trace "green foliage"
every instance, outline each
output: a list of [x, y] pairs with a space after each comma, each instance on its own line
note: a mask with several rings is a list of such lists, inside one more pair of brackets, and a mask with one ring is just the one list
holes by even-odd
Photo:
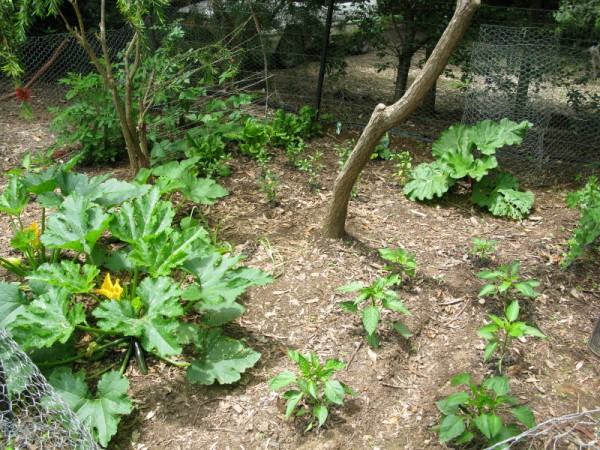
[[484, 354], [484, 362], [488, 361], [494, 353], [499, 352], [498, 370], [501, 374], [503, 361], [507, 353], [511, 341], [516, 338], [521, 338], [525, 336], [531, 336], [545, 338], [547, 337], [536, 328], [528, 325], [522, 321], [517, 321], [520, 310], [518, 301], [514, 300], [506, 309], [503, 318], [499, 317], [493, 314], [488, 314], [488, 317], [492, 322], [479, 329], [478, 334], [488, 341], [485, 347]]
[[[393, 274], [386, 277], [378, 278], [371, 286], [366, 286], [359, 282], [355, 282], [339, 287], [338, 290], [344, 292], [360, 292], [355, 301], [348, 301], [340, 302], [339, 305], [344, 311], [355, 313], [359, 313], [359, 307], [362, 303], [366, 304], [360, 312], [363, 325], [367, 334], [367, 341], [373, 348], [377, 348], [379, 344], [379, 338], [377, 330], [382, 314], [382, 310], [386, 309], [410, 315], [410, 312], [398, 297], [398, 295], [391, 287], [401, 284], [402, 280], [399, 274]], [[396, 332], [405, 337], [409, 337], [411, 333], [403, 323], [398, 321], [393, 323], [392, 326]]]
[[228, 137], [238, 142], [239, 148], [243, 155], [250, 156], [260, 161], [266, 162], [269, 158], [266, 147], [270, 141], [272, 132], [272, 128], [268, 123], [257, 121], [253, 118], [249, 116], [246, 120], [242, 129], [238, 132], [231, 133], [227, 134]]
[[472, 239], [473, 247], [469, 253], [478, 257], [483, 260], [486, 260], [490, 258], [491, 254], [496, 252], [496, 246], [498, 242], [494, 240], [489, 241], [483, 238], [474, 237]]
[[99, 380], [95, 396], [93, 396], [85, 381], [85, 374], [82, 370], [74, 374], [69, 368], [63, 367], [54, 370], [48, 378], [49, 383], [53, 386], [73, 410], [81, 421], [91, 430], [94, 437], [102, 446], [107, 446], [112, 436], [117, 433], [117, 428], [122, 416], [130, 413], [133, 407], [131, 400], [126, 396], [129, 388], [129, 381], [117, 372], [111, 371], [104, 374]]
[[389, 159], [394, 162], [395, 171], [393, 175], [398, 185], [402, 185], [406, 184], [409, 179], [409, 173], [412, 167], [412, 163], [413, 159], [411, 154], [407, 151], [403, 151], [399, 153], [393, 153]]
[[324, 154], [320, 151], [316, 151], [311, 155], [309, 155], [305, 158], [301, 159], [297, 162], [297, 166], [300, 170], [309, 174], [309, 186], [315, 189], [319, 189], [320, 187], [319, 181], [320, 173], [325, 167], [324, 165], [318, 162], [320, 158], [322, 158]]
[[[120, 182], [107, 176], [90, 178], [70, 171], [73, 165], [55, 166], [36, 173], [14, 172], [0, 198], [1, 210], [8, 214], [14, 233], [11, 245], [23, 254], [24, 260], [1, 258], [0, 263], [22, 277], [22, 283], [0, 283], [0, 301], [1, 323], [25, 350], [51, 349], [53, 354], [40, 363], [48, 367], [65, 366], [75, 361], [100, 360], [105, 354], [122, 359], [120, 371], [106, 374], [100, 379], [96, 396], [92, 398], [81, 372], [73, 375], [68, 367], [60, 368], [54, 384], [104, 446], [115, 432], [120, 415], [129, 413], [132, 405], [126, 395], [129, 383], [121, 378], [133, 353], [144, 371], [144, 354], [151, 354], [175, 365], [188, 368], [188, 380], [206, 384], [236, 382], [241, 374], [256, 363], [260, 355], [237, 340], [225, 337], [219, 327], [239, 317], [245, 309], [236, 301], [249, 287], [272, 283], [272, 277], [257, 269], [240, 266], [242, 256], [226, 255], [224, 249], [215, 247], [216, 239], [190, 214], [177, 223], [178, 212], [186, 198], [198, 203], [211, 204], [228, 192], [211, 180], [197, 177], [196, 159], [167, 164], [141, 172], [133, 183]], [[24, 226], [20, 216], [30, 207], [41, 210], [40, 225]], [[169, 359], [182, 356], [184, 345], [189, 345], [198, 357], [190, 362]], [[184, 195], [177, 208], [169, 198], [178, 189]], [[190, 313], [201, 322], [201, 326], [188, 325]], [[152, 173], [156, 177], [154, 187], [143, 183]], [[130, 350], [108, 353], [110, 349], [126, 346]], [[185, 290], [180, 287], [184, 279], [188, 282]]]
[[401, 248], [391, 249], [383, 248], [379, 250], [380, 256], [385, 260], [393, 263], [393, 266], [387, 266], [383, 268], [385, 270], [396, 271], [400, 274], [405, 274], [411, 277], [415, 277], [415, 272], [418, 267], [418, 264], [415, 260], [415, 254], [404, 250]]
[[523, 192], [518, 190], [519, 186], [518, 182], [514, 176], [505, 172], [497, 172], [492, 176], [488, 175], [483, 178], [474, 185], [472, 197], [474, 202], [480, 206], [485, 207], [494, 215], [508, 217], [515, 220], [520, 220], [527, 216], [535, 200], [534, 194], [530, 191]]
[[275, 172], [265, 166], [261, 170], [258, 180], [260, 185], [259, 190], [264, 196], [267, 203], [273, 202], [276, 200], [281, 183]]
[[390, 142], [389, 135], [390, 134], [386, 133], [383, 138], [380, 144], [376, 145], [374, 153], [371, 155], [371, 159], [375, 159], [377, 158], [382, 159], [388, 161], [392, 159], [392, 153], [390, 149]]
[[506, 173], [493, 171], [498, 165], [495, 155], [497, 149], [507, 145], [515, 145], [521, 143], [525, 133], [532, 125], [526, 121], [519, 124], [503, 118], [500, 122], [486, 120], [472, 126], [463, 124], [455, 125], [444, 131], [432, 147], [433, 154], [436, 159], [433, 163], [422, 163], [410, 172], [410, 181], [404, 186], [404, 192], [410, 200], [429, 200], [443, 195], [460, 179], [465, 178], [475, 182], [473, 189], [472, 198], [478, 205], [489, 209], [492, 214], [520, 220], [529, 213], [535, 199], [533, 192], [518, 192], [518, 183], [512, 175]]
[[292, 372], [283, 372], [269, 380], [269, 390], [274, 391], [297, 383], [297, 389], [288, 390], [282, 396], [287, 402], [285, 417], [287, 419], [296, 411], [296, 416], [302, 416], [307, 414], [311, 417], [305, 431], [312, 429], [316, 423], [319, 429], [328, 418], [330, 404], [343, 405], [345, 395], [356, 396], [355, 392], [345, 384], [332, 378], [335, 372], [346, 367], [346, 363], [333, 359], [327, 359], [324, 365], [313, 351], [306, 356], [294, 350], [288, 350], [287, 353], [290, 359], [296, 363], [300, 371], [299, 375]]
[[125, 142], [123, 138], [118, 115], [114, 106], [112, 94], [105, 88], [103, 78], [98, 74], [92, 72], [86, 75], [69, 72], [68, 77], [58, 81], [70, 88], [66, 95], [66, 100], [70, 103], [64, 108], [53, 107], [49, 110], [55, 115], [50, 128], [57, 136], [56, 142], [52, 148], [59, 149], [68, 146], [79, 145], [83, 156], [80, 162], [94, 164], [104, 164], [113, 162], [125, 153]]
[[516, 260], [509, 265], [501, 265], [495, 270], [484, 270], [477, 273], [477, 277], [491, 282], [483, 287], [477, 296], [482, 297], [492, 295], [497, 296], [502, 302], [505, 308], [517, 296], [522, 295], [522, 296], [535, 299], [540, 293], [534, 289], [539, 286], [540, 282], [536, 280], [532, 280], [522, 279], [519, 275], [520, 262]]
[[535, 427], [535, 416], [529, 407], [525, 405], [517, 406], [518, 400], [508, 395], [509, 391], [509, 382], [507, 377], [492, 377], [485, 380], [479, 385], [472, 383], [469, 373], [462, 373], [451, 379], [451, 386], [465, 385], [468, 389], [453, 394], [437, 402], [437, 406], [442, 415], [438, 428], [438, 436], [440, 442], [454, 441], [455, 446], [469, 442], [473, 442], [479, 447], [490, 446], [521, 433], [520, 427], [515, 423], [507, 423], [506, 413], [510, 413], [516, 421], [528, 428]]
[[578, 209], [580, 215], [579, 220], [579, 227], [573, 230], [573, 236], [569, 241], [569, 250], [565, 256], [564, 265], [570, 264], [577, 258], [582, 255], [587, 247], [594, 245], [600, 235], [600, 188], [597, 183], [597, 177], [590, 177], [584, 188], [568, 195], [566, 201], [570, 208]]

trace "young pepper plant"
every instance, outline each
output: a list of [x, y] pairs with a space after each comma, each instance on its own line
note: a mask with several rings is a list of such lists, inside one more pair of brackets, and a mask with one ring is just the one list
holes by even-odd
[[534, 289], [540, 285], [540, 281], [524, 279], [519, 276], [520, 262], [516, 260], [509, 265], [501, 265], [495, 270], [483, 270], [476, 274], [477, 277], [492, 282], [485, 285], [480, 291], [478, 296], [483, 297], [492, 295], [498, 297], [502, 302], [505, 309], [517, 294], [534, 299], [541, 294]]
[[335, 372], [346, 367], [346, 364], [335, 359], [327, 359], [323, 365], [312, 350], [307, 357], [294, 350], [288, 350], [287, 353], [290, 359], [296, 363], [300, 370], [300, 375], [287, 371], [281, 373], [269, 380], [269, 391], [275, 391], [296, 383], [299, 390], [294, 389], [286, 391], [283, 396], [287, 403], [285, 416], [287, 420], [300, 404], [295, 416], [302, 416], [308, 414], [312, 416], [305, 431], [311, 430], [316, 422], [318, 429], [324, 424], [329, 414], [328, 409], [331, 404], [343, 405], [346, 395], [355, 396], [356, 392], [343, 383], [332, 379]]
[[519, 305], [518, 301], [513, 301], [506, 309], [504, 317], [499, 317], [493, 314], [487, 314], [492, 322], [479, 329], [478, 333], [480, 337], [488, 340], [484, 352], [484, 362], [488, 361], [494, 353], [499, 352], [498, 367], [498, 372], [502, 373], [503, 362], [509, 350], [509, 346], [513, 339], [528, 336], [538, 337], [543, 339], [547, 337], [538, 329], [528, 325], [522, 321], [517, 321], [519, 314]]
[[453, 394], [435, 403], [442, 415], [438, 428], [440, 442], [454, 441], [455, 446], [475, 441], [478, 448], [490, 446], [521, 433], [519, 426], [514, 423], [506, 424], [506, 419], [502, 418], [503, 413], [508, 412], [520, 423], [528, 428], [535, 426], [535, 418], [531, 409], [525, 405], [517, 406], [517, 399], [508, 395], [509, 391], [509, 382], [507, 377], [492, 377], [487, 379], [479, 385], [472, 383], [469, 373], [462, 373], [451, 379], [451, 386], [467, 385], [467, 392], [462, 391]]
[[[362, 322], [367, 334], [367, 341], [373, 348], [377, 348], [379, 344], [379, 337], [377, 332], [377, 328], [381, 318], [381, 310], [387, 309], [409, 315], [411, 314], [398, 297], [398, 293], [389, 288], [402, 283], [401, 275], [393, 274], [386, 277], [378, 278], [371, 286], [366, 286], [360, 282], [352, 282], [337, 289], [342, 292], [359, 292], [358, 297], [353, 301], [344, 301], [339, 303], [340, 308], [348, 312], [355, 313], [359, 312], [359, 305], [364, 302], [366, 305], [361, 313]], [[394, 330], [404, 337], [409, 337], [411, 334], [408, 328], [400, 321], [392, 323]]]

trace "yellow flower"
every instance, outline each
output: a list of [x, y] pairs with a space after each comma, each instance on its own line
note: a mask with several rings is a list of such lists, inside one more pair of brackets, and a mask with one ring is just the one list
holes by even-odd
[[104, 296], [110, 299], [120, 300], [123, 290], [119, 283], [118, 277], [116, 281], [113, 285], [109, 273], [107, 273], [103, 283], [101, 289], [96, 289], [95, 292]]
[[30, 226], [24, 229], [24, 231], [31, 230], [33, 230], [35, 234], [35, 238], [34, 239], [31, 243], [34, 249], [38, 249], [41, 247], [40, 236], [40, 232], [39, 227], [37, 222], [33, 222]]
[[[6, 262], [18, 267], [21, 265], [22, 261], [18, 258], [11, 257], [7, 257], [5, 258], [1, 258]], [[0, 261], [0, 266], [10, 267], [9, 266], [9, 264], [6, 264], [2, 261]]]

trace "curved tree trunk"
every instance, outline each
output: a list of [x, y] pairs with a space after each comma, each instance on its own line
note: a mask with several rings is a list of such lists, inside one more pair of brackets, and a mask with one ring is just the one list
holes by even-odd
[[382, 104], [377, 105], [368, 123], [346, 163], [338, 175], [334, 184], [332, 198], [322, 228], [322, 233], [327, 237], [339, 238], [346, 234], [345, 225], [351, 191], [357, 178], [369, 159], [379, 141], [387, 131], [405, 121], [421, 102], [434, 85], [446, 66], [450, 55], [458, 45], [469, 25], [473, 16], [480, 5], [480, 0], [458, 0], [454, 14], [432, 53], [420, 73], [401, 99], [389, 106]]

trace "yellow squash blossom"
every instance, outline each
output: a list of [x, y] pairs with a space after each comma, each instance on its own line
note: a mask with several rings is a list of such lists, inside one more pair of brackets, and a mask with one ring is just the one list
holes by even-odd
[[35, 234], [35, 238], [34, 239], [31, 243], [34, 249], [38, 249], [41, 247], [40, 236], [40, 230], [37, 222], [33, 222], [30, 226], [24, 229], [24, 231], [31, 230], [33, 230]]
[[97, 293], [103, 295], [109, 299], [113, 299], [120, 300], [123, 290], [119, 283], [118, 277], [113, 285], [109, 273], [107, 273], [101, 288], [94, 291]]

